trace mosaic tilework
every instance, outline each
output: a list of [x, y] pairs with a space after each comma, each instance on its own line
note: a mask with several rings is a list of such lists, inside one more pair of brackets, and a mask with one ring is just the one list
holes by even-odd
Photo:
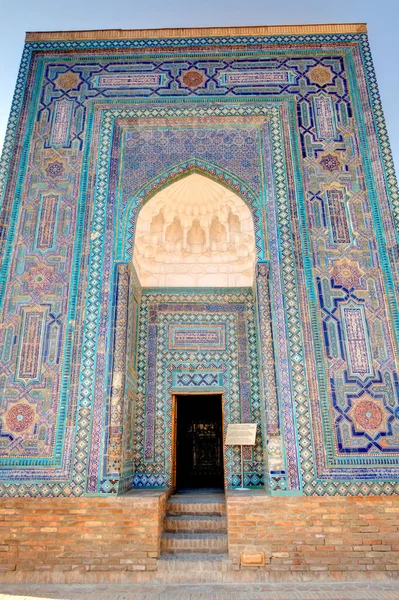
[[281, 417], [276, 382], [275, 357], [273, 346], [273, 339], [272, 320], [270, 302], [270, 289], [269, 285], [270, 267], [269, 262], [258, 262], [255, 282], [259, 351], [259, 359], [261, 370], [260, 374], [262, 397], [262, 405], [263, 427], [266, 434], [264, 438], [267, 444], [267, 471], [270, 479], [265, 483], [271, 491], [287, 490], [287, 480], [283, 455], [283, 450], [281, 434]]
[[111, 376], [110, 403], [108, 417], [108, 428], [109, 426], [107, 453], [107, 471], [113, 473], [120, 472], [121, 466], [120, 462], [122, 458], [122, 441], [124, 422], [123, 414], [125, 385], [125, 375], [127, 363], [126, 350], [127, 350], [126, 337], [128, 319], [129, 297], [129, 274], [127, 265], [118, 265], [117, 272], [114, 325], [114, 334]]
[[313, 97], [313, 107], [315, 115], [315, 121], [317, 136], [320, 140], [332, 140], [337, 138], [337, 132], [335, 111], [333, 102], [331, 98], [323, 94], [321, 94]]
[[344, 195], [342, 190], [330, 189], [326, 193], [328, 204], [332, 239], [334, 243], [348, 243], [351, 241], [349, 232], [348, 219], [344, 203]]
[[[196, 289], [191, 292], [160, 293], [156, 290], [144, 290], [141, 306], [138, 384], [135, 424], [135, 472], [133, 482], [135, 487], [170, 484], [171, 470], [171, 428], [172, 392], [202, 387], [214, 388], [222, 383], [225, 425], [235, 422], [260, 422], [260, 404], [255, 316], [252, 290], [235, 292]], [[193, 324], [196, 332], [207, 334], [210, 330], [224, 332], [227, 342], [224, 348], [208, 346], [208, 336], [197, 336], [195, 348], [177, 348], [169, 330], [179, 324], [180, 328]], [[258, 433], [257, 444], [247, 458], [245, 480], [247, 485], [259, 485], [263, 483], [262, 443]], [[229, 487], [240, 484], [240, 457], [238, 448], [225, 447], [225, 470], [226, 482]], [[208, 373], [217, 366], [222, 373], [222, 379], [215, 373]], [[163, 446], [166, 438], [168, 447]]]
[[[269, 456], [269, 484], [272, 492], [318, 494], [392, 493], [398, 491], [398, 387], [397, 362], [399, 323], [396, 289], [399, 283], [398, 248], [399, 198], [366, 34], [327, 35], [56, 42], [31, 42], [24, 50], [0, 171], [3, 206], [0, 235], [2, 263], [0, 286], [2, 309], [0, 352], [2, 494], [73, 495], [122, 492], [132, 484], [135, 472], [134, 449], [138, 440], [135, 421], [139, 364], [135, 349], [141, 291], [135, 276], [125, 265], [115, 277], [116, 264], [130, 262], [138, 209], [158, 190], [192, 171], [211, 177], [239, 193], [253, 214], [258, 259], [270, 263], [269, 283], [257, 280], [257, 311], [262, 379], [261, 420]], [[203, 364], [183, 360], [171, 361], [164, 375], [174, 382], [178, 372], [183, 385], [232, 381], [223, 361], [209, 361], [203, 381], [197, 376]], [[162, 485], [168, 473], [165, 447], [161, 470], [143, 474], [140, 485]], [[266, 355], [275, 365], [274, 374], [261, 364]], [[253, 398], [247, 391], [245, 410], [247, 415]], [[150, 434], [148, 457], [157, 445]], [[31, 102], [23, 104], [25, 91]]]
[[374, 375], [373, 371], [368, 331], [361, 306], [354, 306], [351, 305], [342, 307], [342, 320], [344, 325], [346, 349], [348, 360], [349, 373], [350, 377], [358, 377], [361, 379]]
[[15, 376], [16, 380], [25, 381], [26, 383], [39, 380], [43, 346], [43, 336], [45, 312], [41, 310], [28, 309], [23, 311], [20, 339], [20, 344], [18, 350], [18, 355]]
[[222, 374], [217, 372], [205, 372], [201, 371], [194, 372], [191, 371], [187, 372], [180, 372], [174, 371], [172, 374], [172, 388], [181, 391], [187, 388], [191, 388], [192, 389], [197, 387], [204, 388], [222, 388], [223, 386]]
[[246, 72], [244, 70], [238, 71], [222, 72], [219, 76], [222, 85], [231, 86], [254, 85], [260, 85], [264, 84], [273, 85], [280, 85], [295, 82], [295, 72], [288, 70], [275, 71], [270, 69], [266, 71], [259, 70]]
[[59, 201], [58, 195], [54, 194], [43, 195], [40, 207], [36, 227], [35, 248], [42, 251], [45, 251], [53, 248], [55, 240], [55, 233]]
[[141, 88], [146, 87], [152, 88], [153, 87], [159, 87], [164, 80], [164, 76], [156, 74], [143, 74], [133, 73], [135, 74], [115, 75], [100, 75], [94, 79], [93, 83], [96, 87], [105, 88], [129, 89], [133, 87]]
[[181, 324], [181, 325], [170, 323], [168, 329], [168, 346], [170, 350], [196, 350], [200, 348], [203, 350], [226, 350], [226, 327], [222, 324], [205, 327], [202, 323]]
[[[132, 263], [131, 265], [122, 265], [118, 267], [125, 274], [120, 283], [122, 287], [121, 294], [123, 299], [125, 295], [125, 288], [128, 274], [128, 286], [127, 323], [127, 328], [121, 327], [116, 321], [115, 325], [120, 328], [125, 335], [121, 338], [121, 347], [125, 357], [124, 366], [125, 385], [124, 394], [119, 396], [119, 404], [120, 408], [118, 412], [117, 425], [121, 434], [118, 443], [118, 450], [114, 453], [117, 457], [119, 451], [120, 469], [118, 464], [106, 465], [106, 454], [104, 460], [103, 478], [100, 490], [104, 492], [117, 491], [121, 494], [131, 486], [131, 475], [133, 471], [134, 435], [134, 411], [137, 398], [138, 337], [139, 325], [139, 315], [142, 290]], [[119, 283], [116, 292], [119, 296]]]
[[50, 138], [50, 145], [54, 147], [61, 146], [68, 146], [69, 138], [70, 127], [73, 113], [74, 103], [70, 100], [64, 99], [59, 101], [55, 101], [55, 106], [53, 114], [53, 120]]
[[262, 366], [262, 374], [264, 409], [267, 414], [266, 424], [269, 435], [277, 435], [280, 431], [280, 418], [278, 401], [276, 387], [276, 375], [274, 367], [273, 337], [272, 322], [270, 311], [270, 299], [269, 278], [270, 266], [268, 262], [260, 262], [257, 264], [256, 283], [256, 295], [258, 315], [258, 326], [259, 348], [260, 361]]

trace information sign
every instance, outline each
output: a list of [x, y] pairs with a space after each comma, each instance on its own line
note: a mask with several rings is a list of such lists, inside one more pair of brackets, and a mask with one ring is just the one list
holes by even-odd
[[227, 433], [225, 443], [227, 445], [247, 445], [251, 446], [255, 445], [256, 432], [257, 428], [257, 424], [251, 423], [242, 423], [240, 424], [229, 424], [227, 429]]

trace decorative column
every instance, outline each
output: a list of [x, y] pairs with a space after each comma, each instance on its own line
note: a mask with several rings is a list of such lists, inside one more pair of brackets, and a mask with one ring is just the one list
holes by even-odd
[[125, 374], [124, 395], [122, 419], [123, 428], [122, 437], [122, 453], [119, 488], [119, 493], [122, 493], [133, 486], [134, 464], [133, 456], [134, 454], [134, 426], [135, 408], [137, 393], [137, 364], [139, 317], [142, 291], [138, 276], [132, 263], [128, 265], [129, 283], [128, 311], [127, 326], [127, 332], [125, 366]]
[[258, 328], [258, 337], [262, 391], [265, 418], [264, 423], [266, 478], [265, 484], [273, 490], [275, 486], [276, 478], [282, 479], [284, 464], [282, 452], [282, 443], [280, 425], [279, 403], [276, 384], [275, 361], [273, 342], [272, 318], [270, 306], [269, 277], [270, 266], [269, 261], [259, 261], [256, 266], [256, 297]]
[[116, 266], [116, 289], [114, 301], [113, 349], [112, 364], [111, 387], [109, 407], [107, 456], [106, 468], [109, 474], [113, 474], [120, 473], [122, 453], [123, 413], [125, 379], [128, 311], [129, 297], [129, 273], [127, 264], [121, 264]]

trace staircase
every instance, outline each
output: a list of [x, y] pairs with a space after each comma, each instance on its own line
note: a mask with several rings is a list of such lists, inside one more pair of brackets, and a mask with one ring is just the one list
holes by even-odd
[[169, 499], [166, 510], [166, 516], [164, 522], [164, 532], [161, 542], [161, 554], [171, 554], [175, 555], [186, 554], [207, 554], [218, 555], [227, 553], [227, 528], [225, 500], [223, 493], [214, 493], [204, 494], [192, 492], [185, 494], [176, 494]]
[[222, 581], [228, 576], [227, 533], [226, 507], [224, 494], [215, 492], [210, 493], [192, 492], [190, 493], [181, 493], [171, 496], [167, 504], [163, 536], [161, 540], [161, 556], [158, 562], [157, 577], [161, 581], [186, 582], [213, 582]]

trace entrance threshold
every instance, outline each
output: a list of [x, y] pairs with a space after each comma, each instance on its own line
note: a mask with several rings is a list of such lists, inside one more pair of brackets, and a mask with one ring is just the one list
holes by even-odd
[[214, 491], [223, 492], [224, 486], [223, 426], [222, 393], [215, 394], [179, 394], [174, 396], [173, 443], [173, 488], [184, 493], [199, 492], [204, 489], [205, 493]]

